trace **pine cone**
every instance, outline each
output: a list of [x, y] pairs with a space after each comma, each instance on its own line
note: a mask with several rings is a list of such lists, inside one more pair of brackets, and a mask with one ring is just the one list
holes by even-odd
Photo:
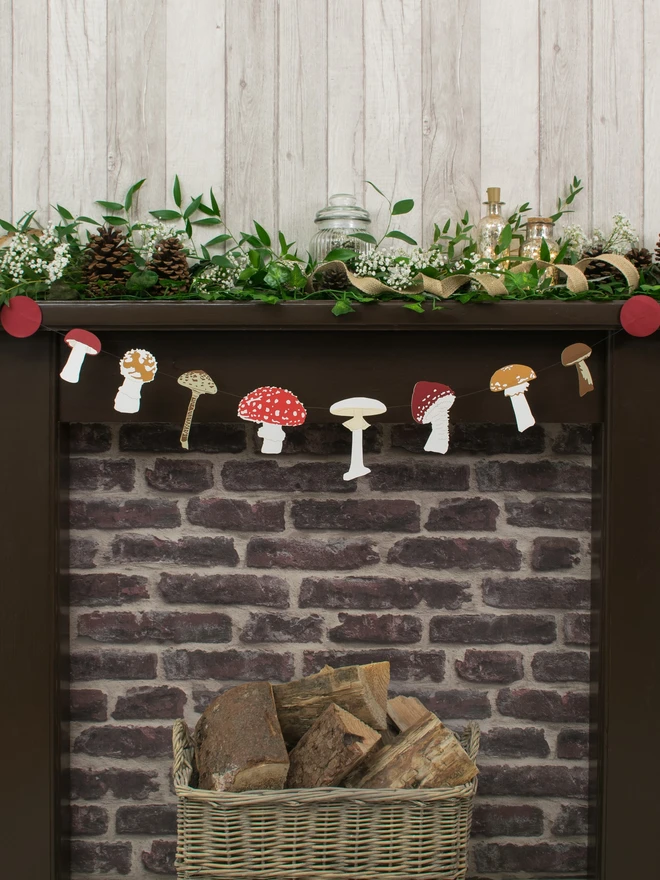
[[655, 248], [655, 258], [656, 262], [660, 263], [660, 237], [659, 235], [658, 241]]
[[647, 268], [651, 266], [653, 259], [651, 252], [645, 248], [634, 248], [624, 255], [638, 270]]
[[[612, 266], [608, 263], [603, 261], [594, 261], [587, 266], [583, 271], [585, 276], [590, 280], [596, 280], [612, 274], [613, 270]], [[586, 249], [583, 253], [581, 259], [597, 257], [604, 253], [602, 247], [595, 246]]]
[[98, 234], [91, 236], [86, 251], [86, 258], [83, 270], [84, 279], [88, 287], [88, 293], [95, 297], [112, 296], [112, 288], [118, 285], [124, 285], [128, 275], [127, 267], [135, 261], [126, 236], [113, 226], [98, 227]]
[[314, 275], [312, 284], [315, 291], [324, 290], [341, 290], [339, 291], [349, 290], [352, 286], [345, 272], [338, 268], [331, 268], [319, 271]]
[[190, 284], [190, 273], [185, 252], [179, 237], [173, 236], [159, 241], [149, 266], [150, 269], [157, 273], [159, 278], [179, 282], [176, 286], [177, 290], [187, 290]]

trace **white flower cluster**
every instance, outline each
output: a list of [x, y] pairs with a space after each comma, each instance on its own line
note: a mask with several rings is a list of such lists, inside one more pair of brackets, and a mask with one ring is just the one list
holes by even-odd
[[231, 252], [224, 255], [233, 263], [233, 268], [217, 266], [213, 265], [203, 270], [195, 279], [195, 285], [203, 290], [207, 289], [210, 286], [218, 286], [224, 289], [230, 289], [236, 286], [239, 275], [248, 264], [249, 260], [246, 254]]
[[610, 252], [620, 254], [624, 254], [638, 245], [639, 237], [630, 220], [622, 212], [618, 212], [613, 216], [612, 231], [609, 237], [605, 237], [604, 233], [599, 229], [594, 229], [594, 232], [591, 244], [602, 247], [605, 252]]
[[148, 262], [152, 258], [157, 246], [158, 242], [164, 239], [175, 237], [185, 238], [186, 234], [184, 230], [180, 230], [173, 226], [167, 226], [160, 221], [154, 224], [150, 224], [146, 223], [137, 225], [134, 230], [134, 239], [135, 247], [143, 258]]
[[582, 227], [578, 224], [570, 224], [563, 229], [562, 242], [567, 244], [569, 250], [581, 255], [588, 245], [588, 239]]
[[47, 272], [48, 263], [40, 257], [35, 238], [24, 233], [16, 233], [12, 237], [8, 246], [5, 250], [0, 263], [0, 271], [7, 272], [14, 282], [18, 283], [24, 279], [26, 267], [38, 274]]
[[410, 252], [402, 248], [396, 249], [373, 250], [367, 254], [360, 254], [356, 261], [354, 271], [357, 276], [375, 276], [382, 275], [384, 283], [397, 290], [403, 290], [413, 285], [416, 277], [422, 269], [429, 267], [438, 268], [445, 265], [446, 257], [436, 249], [425, 251], [418, 246]]
[[48, 263], [47, 270], [49, 281], [53, 283], [62, 277], [64, 271], [68, 265], [70, 260], [70, 248], [68, 242], [62, 242], [55, 247], [52, 260]]

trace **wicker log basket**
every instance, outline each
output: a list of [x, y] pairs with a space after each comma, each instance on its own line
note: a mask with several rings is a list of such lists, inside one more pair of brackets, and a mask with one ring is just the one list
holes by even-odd
[[[178, 843], [176, 865], [178, 880], [208, 879], [227, 880], [380, 880], [387, 877], [398, 880], [464, 880], [467, 869], [467, 850], [477, 778], [462, 786], [412, 790], [325, 788], [225, 793], [192, 788], [194, 748], [186, 723], [179, 719], [173, 729], [174, 783], [178, 801]], [[470, 757], [476, 760], [480, 737], [478, 725], [470, 723], [458, 738]]]

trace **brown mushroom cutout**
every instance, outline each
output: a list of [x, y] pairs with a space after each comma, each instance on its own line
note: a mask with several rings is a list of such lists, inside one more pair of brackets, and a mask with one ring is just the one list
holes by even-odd
[[574, 343], [563, 350], [561, 358], [562, 364], [566, 367], [575, 365], [577, 370], [579, 383], [579, 394], [581, 397], [594, 390], [594, 384], [592, 376], [585, 360], [592, 355], [592, 350], [587, 344], [581, 343]]
[[493, 374], [490, 381], [490, 391], [495, 392], [504, 392], [505, 396], [510, 398], [519, 432], [523, 432], [535, 424], [535, 420], [525, 396], [525, 393], [529, 386], [530, 381], [536, 379], [536, 375], [532, 368], [525, 365], [511, 364], [500, 369]]
[[193, 417], [198, 398], [203, 394], [217, 394], [217, 386], [209, 375], [205, 372], [201, 370], [191, 370], [181, 375], [177, 380], [180, 385], [191, 391], [191, 397], [184, 422], [183, 428], [180, 437], [180, 442], [183, 449], [189, 449], [189, 445], [188, 440]]

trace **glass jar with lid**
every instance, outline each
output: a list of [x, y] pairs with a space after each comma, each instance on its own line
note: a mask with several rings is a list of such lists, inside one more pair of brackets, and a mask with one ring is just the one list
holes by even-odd
[[359, 239], [349, 237], [352, 233], [369, 231], [370, 215], [365, 209], [357, 205], [357, 200], [354, 195], [345, 193], [332, 195], [329, 200], [329, 204], [317, 213], [315, 219], [318, 229], [310, 243], [310, 254], [315, 261], [322, 262], [330, 251], [340, 247], [352, 249], [361, 254], [366, 254], [372, 249], [372, 245]]
[[[554, 261], [560, 250], [559, 244], [554, 239], [554, 223], [552, 219], [547, 217], [529, 217], [526, 224], [526, 237], [520, 249], [520, 256], [529, 260], [541, 260], [542, 241], [545, 241], [550, 255], [550, 262]], [[543, 273], [543, 277], [550, 277], [553, 284], [557, 282], [558, 274], [557, 268], [550, 267]]]

